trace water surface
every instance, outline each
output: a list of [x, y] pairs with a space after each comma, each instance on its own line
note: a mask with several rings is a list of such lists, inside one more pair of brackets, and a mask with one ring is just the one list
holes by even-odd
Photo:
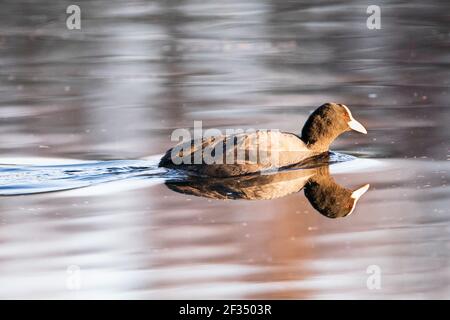
[[[86, 188], [28, 195], [0, 197], [0, 298], [324, 298], [450, 298], [449, 140], [450, 55], [449, 4], [445, 1], [382, 1], [382, 30], [366, 29], [366, 5], [353, 1], [312, 2], [268, 1], [129, 1], [126, 5], [118, 1], [79, 1], [82, 11], [82, 31], [70, 31], [65, 28], [65, 9], [70, 1], [31, 3], [27, 1], [1, 1], [0, 19], [0, 163], [9, 170], [37, 165], [56, 166], [77, 162], [77, 166], [108, 161], [139, 164], [122, 179], [110, 179]], [[178, 193], [167, 188], [157, 168], [142, 173], [142, 162], [153, 161], [174, 144], [169, 137], [175, 128], [192, 128], [194, 120], [202, 120], [204, 128], [271, 128], [298, 133], [310, 112], [326, 101], [344, 102], [367, 128], [370, 134], [346, 133], [333, 144], [333, 150], [359, 158], [330, 167], [335, 181], [351, 190], [369, 182], [370, 188], [349, 217], [330, 219], [316, 212], [301, 191], [273, 200], [217, 200]], [[380, 290], [368, 290], [366, 269], [372, 265], [379, 266], [382, 274]], [[96, 167], [87, 180], [78, 172], [71, 173], [83, 187], [95, 180], [119, 175], [102, 175], [104, 167]], [[0, 172], [1, 185], [30, 183], [25, 176], [7, 181], [4, 171]], [[76, 269], [80, 286], [71, 286]], [[146, 180], [145, 174], [158, 176]]]

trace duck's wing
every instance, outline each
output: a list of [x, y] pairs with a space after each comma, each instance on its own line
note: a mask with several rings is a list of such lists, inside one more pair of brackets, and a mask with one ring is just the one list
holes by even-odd
[[160, 162], [160, 166], [167, 167], [173, 167], [193, 171], [201, 175], [222, 177], [242, 175], [261, 171], [269, 169], [285, 167], [292, 165], [312, 156], [311, 152], [300, 138], [294, 134], [275, 131], [266, 131], [260, 130], [252, 132], [234, 134], [226, 136], [218, 136], [185, 142], [178, 145], [168, 151]]

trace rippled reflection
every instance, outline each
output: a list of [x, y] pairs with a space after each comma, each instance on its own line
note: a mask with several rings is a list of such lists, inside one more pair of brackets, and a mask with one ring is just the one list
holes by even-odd
[[172, 190], [181, 193], [215, 199], [224, 199], [267, 200], [280, 198], [299, 191], [303, 189], [306, 197], [314, 208], [321, 214], [329, 218], [345, 217], [354, 211], [356, 203], [359, 199], [368, 189], [370, 185], [365, 185], [355, 190], [348, 189], [336, 183], [330, 174], [328, 165], [309, 169], [288, 170], [280, 172], [261, 175], [260, 174], [229, 178], [197, 178], [193, 177], [179, 181], [169, 181], [165, 184]]

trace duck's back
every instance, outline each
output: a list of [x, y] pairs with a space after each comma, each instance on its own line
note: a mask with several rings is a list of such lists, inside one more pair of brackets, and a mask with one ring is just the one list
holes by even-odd
[[303, 141], [295, 134], [276, 131], [264, 131], [260, 130], [255, 132], [234, 134], [226, 136], [225, 135], [184, 142], [167, 151], [161, 160], [159, 166], [163, 167], [183, 169], [201, 175], [220, 177], [237, 176], [277, 168], [289, 166], [300, 162], [314, 155], [307, 147]]

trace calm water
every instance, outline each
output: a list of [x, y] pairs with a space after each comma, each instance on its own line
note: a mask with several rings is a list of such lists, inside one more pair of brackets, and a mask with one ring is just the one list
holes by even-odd
[[[270, 1], [129, 1], [126, 5], [118, 1], [79, 1], [82, 11], [82, 31], [68, 31], [65, 26], [65, 10], [71, 1], [45, 1], [41, 4], [11, 0], [0, 3], [0, 193], [42, 192], [29, 195], [0, 197], [0, 298], [371, 298], [450, 298], [450, 129], [450, 18], [448, 1], [381, 1], [382, 30], [366, 29], [366, 5], [351, 1], [316, 2]], [[359, 158], [329, 166], [336, 183], [352, 190], [369, 183], [370, 187], [349, 217], [330, 219], [316, 211], [302, 190], [271, 200], [220, 200], [175, 192], [167, 183], [167, 173], [155, 166], [162, 153], [173, 145], [169, 136], [175, 128], [192, 128], [194, 120], [202, 120], [204, 128], [273, 128], [298, 133], [310, 112], [326, 101], [344, 102], [367, 128], [370, 134], [346, 133], [334, 143], [333, 150]], [[368, 290], [366, 269], [373, 264], [381, 269], [381, 290]], [[68, 184], [75, 189], [57, 192], [43, 192], [66, 188]]]

